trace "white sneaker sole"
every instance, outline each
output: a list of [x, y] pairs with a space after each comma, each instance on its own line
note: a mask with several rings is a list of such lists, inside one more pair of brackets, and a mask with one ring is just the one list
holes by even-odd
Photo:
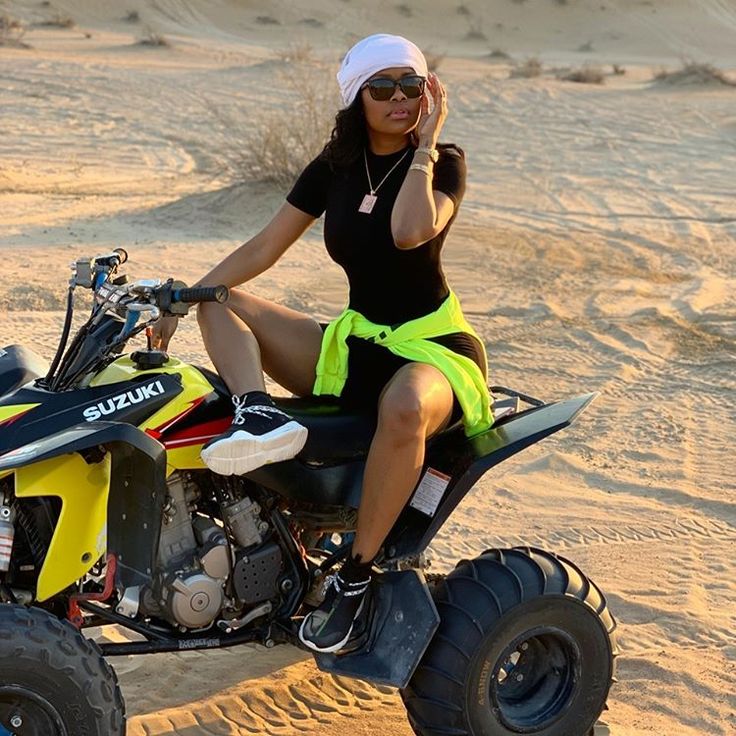
[[307, 439], [308, 429], [295, 421], [292, 421], [264, 435], [253, 435], [243, 430], [239, 430], [227, 437], [215, 442], [201, 451], [201, 456], [206, 466], [214, 472], [223, 475], [241, 475], [267, 464], [279, 462], [293, 458], [303, 449]]
[[298, 633], [299, 640], [308, 648], [313, 651], [320, 653], [335, 653], [343, 649], [350, 639], [354, 628], [355, 622], [362, 612], [365, 601], [364, 597], [356, 613], [353, 621], [347, 634], [341, 641], [334, 645], [320, 648], [312, 642], [305, 638], [304, 631], [308, 616], [303, 620]]

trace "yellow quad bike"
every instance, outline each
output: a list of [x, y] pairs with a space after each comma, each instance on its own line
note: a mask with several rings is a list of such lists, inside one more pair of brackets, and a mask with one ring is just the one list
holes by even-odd
[[[296, 633], [302, 616], [321, 601], [326, 577], [347, 553], [355, 526], [365, 459], [375, 425], [375, 416], [353, 413], [329, 398], [279, 399], [276, 403], [310, 429], [308, 443], [296, 459], [265, 466], [241, 477], [221, 477], [207, 470], [200, 459], [200, 446], [231, 423], [231, 399], [219, 376], [148, 347], [125, 355], [125, 344], [163, 314], [185, 315], [191, 302], [228, 299], [225, 287], [189, 289], [177, 281], [129, 280], [118, 272], [127, 255], [120, 250], [74, 263], [63, 335], [50, 367], [28, 349], [13, 345], [0, 350], [0, 736], [116, 736], [125, 733], [124, 703], [108, 656], [229, 647], [251, 642], [299, 645]], [[424, 575], [424, 550], [471, 487], [489, 468], [571, 423], [593, 398], [590, 394], [551, 404], [496, 386], [496, 422], [490, 430], [469, 440], [457, 425], [429, 440], [422, 477], [382, 548], [364, 617], [343, 653], [315, 657], [321, 670], [399, 687], [414, 733], [480, 736], [588, 736], [604, 706], [614, 673], [614, 621], [601, 591], [568, 559], [534, 548], [493, 549], [459, 563], [450, 575]], [[117, 625], [136, 635], [134, 641], [97, 645], [83, 635], [89, 626]], [[74, 294], [79, 287], [91, 290], [92, 312], [70, 341]]]

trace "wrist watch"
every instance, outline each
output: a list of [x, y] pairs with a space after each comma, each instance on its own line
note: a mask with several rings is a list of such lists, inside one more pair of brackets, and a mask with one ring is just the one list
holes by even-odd
[[427, 155], [433, 163], [436, 163], [439, 157], [439, 154], [437, 149], [433, 147], [432, 148], [426, 147], [417, 147], [415, 153], [423, 153]]

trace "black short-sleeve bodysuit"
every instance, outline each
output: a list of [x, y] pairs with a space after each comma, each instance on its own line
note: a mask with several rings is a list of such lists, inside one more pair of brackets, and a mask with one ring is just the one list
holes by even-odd
[[[440, 157], [434, 167], [432, 188], [446, 194], [455, 203], [455, 212], [447, 225], [435, 238], [413, 249], [403, 250], [396, 247], [391, 232], [390, 220], [393, 205], [413, 158], [412, 146], [387, 156], [366, 152], [367, 163], [362, 157], [345, 170], [333, 171], [326, 160], [319, 156], [305, 168], [287, 197], [289, 203], [316, 218], [324, 214], [324, 239], [329, 254], [346, 272], [349, 285], [349, 307], [376, 323], [394, 325], [434, 312], [449, 294], [440, 259], [442, 247], [464, 193], [466, 172], [463, 152], [454, 145], [439, 146]], [[345, 402], [374, 407], [381, 390], [399, 368], [409, 362], [379, 345], [351, 336], [348, 340], [349, 351], [348, 378], [342, 396]], [[434, 339], [440, 343], [476, 361], [485, 375], [483, 352], [476, 339], [463, 332]], [[366, 162], [377, 198], [370, 214], [358, 212], [360, 205], [369, 190]]]

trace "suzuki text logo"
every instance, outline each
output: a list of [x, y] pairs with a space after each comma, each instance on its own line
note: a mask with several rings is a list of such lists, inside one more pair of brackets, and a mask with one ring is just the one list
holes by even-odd
[[165, 390], [159, 380], [112, 397], [87, 408], [83, 411], [83, 415], [87, 421], [94, 421], [99, 419], [103, 416], [108, 416], [125, 408], [128, 408], [159, 395], [163, 394]]

